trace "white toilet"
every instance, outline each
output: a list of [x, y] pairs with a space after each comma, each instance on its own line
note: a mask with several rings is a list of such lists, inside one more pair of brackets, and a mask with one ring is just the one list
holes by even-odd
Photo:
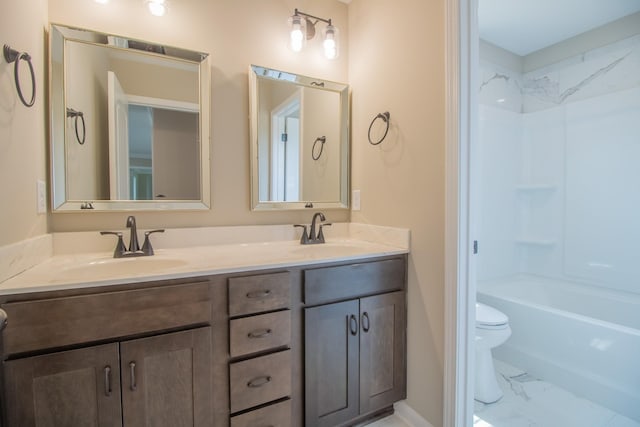
[[476, 326], [475, 331], [476, 343], [475, 354], [476, 352], [475, 375], [475, 392], [474, 396], [475, 400], [485, 403], [493, 403], [502, 398], [503, 393], [497, 382], [492, 356], [491, 349], [504, 343], [511, 336], [511, 330], [508, 322], [508, 318], [505, 314], [494, 308], [481, 303], [476, 303]]

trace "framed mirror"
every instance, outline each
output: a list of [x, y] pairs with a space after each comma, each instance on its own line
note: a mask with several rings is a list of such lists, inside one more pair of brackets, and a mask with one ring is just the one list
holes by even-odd
[[89, 210], [163, 210], [170, 209], [193, 210], [209, 209], [210, 203], [210, 160], [209, 156], [210, 114], [210, 67], [208, 54], [176, 48], [104, 33], [52, 24], [50, 28], [50, 146], [52, 181], [52, 205], [54, 212]]
[[249, 71], [250, 95], [250, 142], [252, 182], [252, 210], [324, 208], [348, 208], [349, 176], [349, 91], [348, 85], [281, 71], [251, 64]]

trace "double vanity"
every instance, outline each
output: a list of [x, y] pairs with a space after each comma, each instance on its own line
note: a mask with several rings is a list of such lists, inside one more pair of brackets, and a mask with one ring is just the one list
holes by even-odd
[[[344, 426], [362, 424], [393, 412], [393, 404], [406, 396], [406, 296], [409, 231], [351, 223], [327, 224], [323, 214], [315, 213], [311, 226], [251, 226], [147, 230], [143, 243], [137, 240], [135, 217], [129, 217], [126, 231], [85, 232], [52, 233], [48, 253], [22, 268], [0, 277], [0, 372], [1, 427], [51, 426], [256, 427]], [[207, 210], [211, 207], [211, 59], [208, 54], [52, 23], [49, 35], [52, 212]], [[250, 103], [251, 210], [257, 210], [349, 209], [349, 86], [342, 84], [254, 65], [248, 67]], [[33, 253], [25, 249], [13, 259], [22, 266]]]
[[[187, 231], [171, 230], [154, 237], [155, 256], [114, 259], [111, 252], [59, 254], [0, 284], [0, 307], [7, 315], [8, 322], [1, 334], [4, 425], [11, 426], [233, 426], [328, 426], [353, 425], [391, 412], [393, 403], [406, 397], [406, 282], [408, 231], [352, 224], [334, 224], [325, 244], [300, 245], [291, 226], [229, 227], [237, 230], [203, 229], [196, 238]], [[64, 233], [53, 238], [61, 253], [91, 233]], [[232, 234], [239, 236], [222, 244], [202, 244]], [[279, 237], [256, 242], [258, 233]], [[243, 243], [242, 235], [254, 237]]]

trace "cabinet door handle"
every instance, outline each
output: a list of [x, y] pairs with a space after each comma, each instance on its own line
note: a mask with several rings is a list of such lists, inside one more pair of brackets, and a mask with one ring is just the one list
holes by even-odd
[[272, 330], [268, 328], [264, 328], [266, 329], [261, 329], [249, 332], [248, 337], [252, 339], [265, 337], [271, 334]]
[[269, 290], [258, 290], [256, 291], [251, 291], [246, 294], [246, 297], [252, 299], [269, 297], [271, 295], [271, 291]]
[[112, 392], [111, 383], [111, 367], [107, 365], [104, 369], [104, 373], [105, 391], [105, 396], [110, 397]]
[[369, 316], [367, 312], [364, 312], [362, 315], [362, 321], [361, 319], [362, 328], [365, 333], [369, 332], [370, 328], [370, 321]]
[[247, 386], [251, 388], [256, 388], [261, 387], [271, 382], [272, 378], [271, 376], [261, 376], [251, 379], [247, 384]]
[[137, 387], [136, 380], [136, 371], [135, 373], [136, 363], [133, 361], [129, 363], [130, 369], [130, 390], [132, 391], [136, 391]]
[[353, 336], [357, 335], [358, 331], [358, 321], [356, 316], [352, 314], [349, 319], [350, 325], [350, 331]]

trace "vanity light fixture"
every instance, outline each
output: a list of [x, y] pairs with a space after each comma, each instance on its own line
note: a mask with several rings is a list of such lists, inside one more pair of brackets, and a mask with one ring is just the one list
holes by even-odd
[[152, 15], [160, 17], [165, 15], [167, 11], [167, 0], [144, 0], [149, 10]]
[[289, 22], [291, 30], [290, 37], [290, 47], [295, 52], [300, 52], [304, 47], [306, 40], [310, 40], [314, 38], [316, 33], [315, 25], [320, 21], [327, 24], [326, 28], [322, 31], [324, 55], [329, 59], [336, 59], [338, 56], [338, 29], [332, 25], [331, 19], [325, 19], [302, 12], [296, 8], [294, 14], [290, 17]]

